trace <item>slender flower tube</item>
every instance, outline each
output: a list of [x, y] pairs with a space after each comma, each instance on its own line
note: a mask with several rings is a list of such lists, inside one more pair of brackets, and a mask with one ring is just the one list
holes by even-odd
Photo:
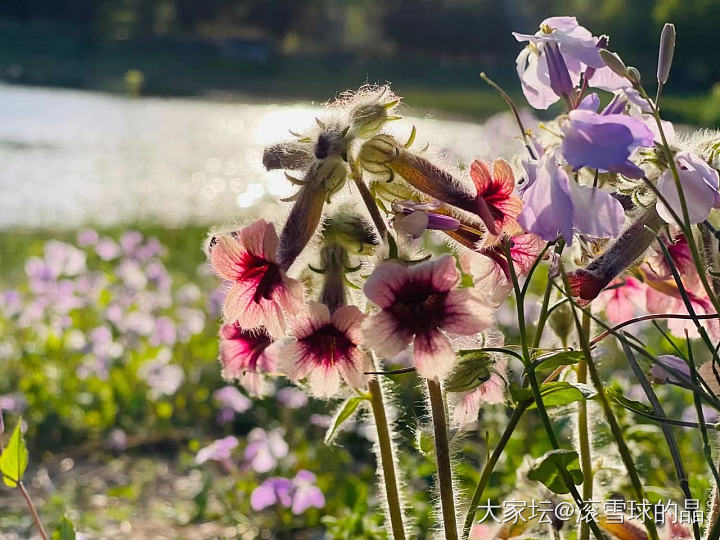
[[346, 178], [347, 171], [341, 158], [337, 156], [332, 156], [321, 161], [317, 161], [305, 176], [303, 185], [296, 196], [293, 207], [284, 226], [280, 236], [278, 250], [278, 261], [282, 269], [287, 270], [303, 250], [315, 233], [321, 220], [325, 201], [343, 186]]
[[650, 246], [655, 239], [655, 232], [663, 224], [654, 207], [649, 207], [620, 235], [604, 253], [594, 260], [584, 269], [580, 269], [568, 274], [568, 280], [573, 296], [578, 297], [581, 304], [585, 304], [595, 299], [602, 290], [625, 269], [635, 262]]
[[543, 45], [548, 66], [548, 72], [550, 80], [550, 86], [555, 94], [566, 99], [573, 95], [574, 85], [571, 80], [567, 66], [556, 42], [548, 42]]
[[315, 160], [312, 150], [309, 144], [305, 144], [297, 142], [281, 142], [265, 148], [263, 155], [263, 164], [268, 171], [281, 169], [288, 170], [305, 170], [309, 168]]
[[495, 220], [486, 201], [471, 189], [460, 182], [448, 172], [440, 168], [428, 160], [407, 150], [389, 135], [381, 134], [363, 144], [359, 154], [359, 160], [362, 167], [369, 172], [381, 174], [397, 174], [417, 190], [443, 202], [479, 216], [491, 234], [499, 234], [495, 224]]

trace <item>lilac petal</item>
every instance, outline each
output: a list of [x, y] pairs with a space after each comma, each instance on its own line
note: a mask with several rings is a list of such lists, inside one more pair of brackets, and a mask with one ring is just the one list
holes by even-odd
[[582, 110], [588, 110], [596, 112], [599, 106], [600, 101], [597, 93], [593, 92], [585, 97], [582, 101], [578, 104], [577, 109]]
[[536, 181], [523, 194], [523, 209], [518, 218], [519, 224], [527, 231], [536, 234], [545, 240], [554, 240], [560, 232], [570, 246], [573, 237], [572, 224], [573, 209], [568, 175], [557, 165], [553, 155], [548, 154], [541, 159], [538, 165]]
[[308, 509], [312, 507], [319, 508], [323, 508], [325, 505], [325, 499], [323, 493], [317, 486], [311, 485], [303, 485], [298, 487], [293, 498], [292, 509], [293, 514], [298, 515], [303, 513]]
[[570, 122], [566, 123], [562, 129], [564, 136], [562, 146], [562, 153], [568, 163], [576, 170], [582, 167], [588, 167], [610, 172], [621, 173], [632, 178], [639, 178], [643, 176], [643, 171], [629, 160], [631, 153], [640, 146], [649, 146], [653, 144], [653, 134], [642, 121], [625, 115], [618, 114], [602, 115], [586, 110], [574, 110], [569, 113]]
[[593, 88], [597, 88], [605, 91], [612, 92], [622, 89], [629, 88], [631, 83], [626, 79], [620, 76], [614, 72], [608, 67], [604, 65], [595, 70], [589, 80], [588, 85]]
[[544, 110], [560, 99], [552, 90], [550, 83], [549, 73], [547, 63], [544, 55], [539, 55], [528, 48], [524, 48], [519, 54], [516, 60], [516, 67], [521, 83], [524, 95], [531, 106], [537, 109]]
[[685, 378], [690, 379], [690, 372], [689, 367], [686, 361], [674, 355], [661, 355], [657, 357], [658, 363], [653, 364], [650, 370], [650, 373], [655, 380], [666, 383], [681, 383], [680, 379], [670, 371], [662, 366], [666, 366], [670, 368], [675, 372], [682, 374]]
[[583, 234], [598, 238], [615, 237], [619, 235], [623, 228], [625, 217], [623, 208], [619, 201], [600, 189], [579, 185], [571, 182], [571, 192], [573, 208], [573, 224], [577, 231]]
[[[690, 223], [698, 223], [704, 221], [708, 216], [714, 204], [717, 191], [712, 189], [703, 179], [691, 171], [678, 170], [688, 212]], [[658, 190], [678, 216], [682, 219], [682, 208], [674, 177], [669, 169], [662, 173], [658, 182]], [[658, 199], [656, 206], [659, 215], [668, 223], [675, 222], [670, 212], [662, 201]]]

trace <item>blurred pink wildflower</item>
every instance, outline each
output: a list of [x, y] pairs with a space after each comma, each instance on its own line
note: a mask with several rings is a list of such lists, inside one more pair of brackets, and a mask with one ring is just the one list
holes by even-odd
[[253, 469], [259, 473], [264, 473], [268, 472], [277, 466], [278, 460], [287, 456], [289, 449], [288, 445], [283, 437], [283, 432], [279, 427], [268, 432], [261, 428], [257, 427], [250, 431], [247, 437], [248, 443], [244, 453], [245, 458]]
[[260, 396], [265, 393], [263, 373], [275, 371], [276, 367], [276, 360], [269, 347], [273, 342], [264, 328], [258, 328], [247, 331], [235, 323], [223, 325], [220, 330], [220, 358], [223, 368], [223, 377], [227, 380], [237, 380], [252, 395]]

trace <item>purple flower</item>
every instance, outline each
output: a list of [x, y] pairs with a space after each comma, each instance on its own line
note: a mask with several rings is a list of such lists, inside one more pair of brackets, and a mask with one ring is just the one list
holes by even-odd
[[116, 428], [110, 432], [107, 441], [107, 446], [112, 450], [116, 452], [120, 452], [124, 451], [127, 447], [127, 435], [122, 429]]
[[94, 245], [98, 242], [99, 238], [98, 234], [95, 230], [91, 229], [83, 229], [77, 232], [76, 241], [78, 246], [85, 247]]
[[22, 394], [18, 393], [13, 393], [11, 394], [0, 395], [0, 409], [16, 413], [22, 412], [27, 406], [27, 400]]
[[151, 387], [150, 394], [153, 399], [157, 399], [164, 395], [173, 395], [184, 381], [184, 373], [181, 367], [176, 365], [170, 364], [171, 355], [169, 350], [164, 349], [156, 358], [146, 362], [139, 368], [138, 375]]
[[276, 396], [279, 402], [287, 408], [296, 409], [304, 407], [309, 401], [306, 393], [294, 387], [289, 386], [281, 388], [277, 391]]
[[590, 110], [574, 110], [569, 113], [569, 121], [563, 125], [562, 130], [564, 136], [561, 151], [566, 161], [575, 170], [586, 167], [614, 173], [620, 173], [630, 178], [643, 178], [644, 171], [628, 159], [637, 147], [653, 145], [654, 135], [642, 121], [623, 114], [599, 114]]
[[549, 41], [544, 44], [543, 49], [545, 53], [548, 67], [548, 72], [551, 88], [555, 94], [565, 98], [572, 96], [574, 85], [571, 80], [567, 66], [556, 42]]
[[538, 163], [536, 180], [523, 193], [523, 209], [517, 221], [524, 229], [549, 241], [561, 234], [569, 245], [573, 242], [573, 231], [599, 238], [617, 236], [621, 231], [624, 221], [624, 212], [620, 203], [607, 193], [599, 189], [580, 185], [571, 181], [566, 171], [557, 163], [554, 155], [550, 153], [543, 156]]
[[199, 450], [195, 458], [195, 461], [198, 465], [210, 460], [221, 462], [229, 460], [233, 449], [237, 447], [239, 443], [237, 438], [233, 436], [229, 436], [224, 438], [216, 440], [208, 446]]
[[123, 251], [126, 255], [134, 255], [136, 248], [140, 245], [143, 240], [143, 236], [140, 232], [136, 231], [128, 231], [123, 234], [119, 240], [120, 246]]
[[104, 237], [102, 238], [96, 243], [95, 248], [96, 254], [103, 260], [108, 261], [116, 258], [120, 254], [120, 249], [118, 245], [112, 239]]
[[229, 385], [217, 390], [213, 393], [213, 397], [225, 407], [229, 409], [234, 413], [243, 413], [250, 409], [252, 405], [252, 401], [240, 392], [236, 387]]
[[431, 202], [419, 203], [412, 201], [393, 201], [392, 208], [396, 215], [394, 222], [395, 228], [406, 233], [415, 238], [420, 237], [426, 229], [437, 230], [457, 230], [461, 225], [460, 221], [453, 217], [435, 212], [443, 205], [438, 202]]
[[[691, 224], [704, 221], [708, 216], [711, 209], [720, 207], [719, 181], [718, 172], [707, 164], [702, 158], [688, 152], [679, 152], [674, 156]], [[658, 190], [682, 220], [682, 210], [674, 177], [672, 170], [666, 169], [660, 176], [658, 183]], [[673, 217], [663, 202], [658, 198], [656, 205], [658, 214], [668, 223], [675, 223]]]
[[263, 473], [270, 471], [277, 466], [278, 460], [284, 457], [288, 454], [289, 447], [283, 438], [283, 431], [279, 428], [273, 430], [268, 433], [260, 427], [252, 429], [248, 435], [248, 444], [245, 450], [245, 458], [256, 472]]
[[[582, 72], [588, 81], [589, 86], [611, 91], [628, 86], [629, 82], [613, 73], [605, 64], [600, 56], [599, 51], [603, 43], [586, 29], [578, 24], [575, 17], [552, 17], [543, 21], [538, 32], [533, 35], [512, 33], [519, 42], [529, 42], [529, 45], [520, 52], [516, 60], [518, 74], [522, 84], [523, 91], [530, 105], [538, 109], [545, 109], [559, 100], [568, 88], [568, 79], [570, 88], [578, 86]], [[562, 72], [560, 58], [548, 59], [548, 49], [551, 53], [559, 52], [568, 78]], [[556, 77], [554, 84], [551, 75]]]
[[260, 511], [268, 507], [278, 504], [286, 508], [292, 506], [292, 492], [294, 488], [293, 484], [288, 478], [272, 477], [264, 481], [261, 485], [254, 489], [251, 495], [251, 507], [256, 511]]
[[[653, 364], [650, 370], [650, 374], [655, 381], [662, 383], [678, 384], [682, 383], [682, 379], [675, 375], [675, 372], [681, 375], [686, 379], [690, 379], [690, 372], [689, 367], [686, 361], [674, 355], [661, 355], [657, 357], [657, 363]], [[665, 369], [666, 366], [671, 369]]]
[[292, 513], [298, 515], [304, 513], [307, 509], [312, 507], [319, 508], [323, 508], [325, 504], [325, 499], [323, 493], [315, 484], [316, 480], [316, 476], [312, 473], [306, 470], [299, 470], [292, 482], [296, 489], [293, 496]]
[[154, 330], [150, 337], [150, 343], [154, 346], [162, 345], [173, 346], [177, 338], [177, 333], [174, 322], [170, 318], [163, 316], [156, 318]]
[[315, 484], [317, 476], [306, 470], [300, 470], [292, 480], [280, 477], [273, 477], [266, 480], [251, 493], [251, 506], [257, 512], [274, 505], [280, 505], [286, 508], [290, 508], [295, 515], [301, 514], [311, 507], [322, 508], [326, 505], [323, 493]]

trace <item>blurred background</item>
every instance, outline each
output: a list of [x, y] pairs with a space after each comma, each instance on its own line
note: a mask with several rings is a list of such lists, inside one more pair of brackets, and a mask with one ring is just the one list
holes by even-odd
[[[540, 21], [552, 15], [574, 15], [596, 35], [610, 34], [610, 47], [653, 80], [659, 32], [665, 21], [675, 22], [679, 41], [663, 108], [665, 118], [690, 125], [712, 127], [720, 123], [720, 68], [714, 47], [720, 3], [707, 0], [435, 0], [94, 0], [4, 0], [0, 5], [0, 405], [10, 429], [22, 418], [31, 455], [28, 483], [50, 530], [67, 511], [87, 538], [383, 538], [369, 434], [363, 421], [346, 426], [336, 447], [321, 443], [334, 408], [276, 384], [272, 398], [253, 400], [220, 380], [216, 339], [222, 290], [208, 270], [201, 247], [208, 227], [276, 211], [273, 201], [294, 191], [281, 173], [267, 173], [260, 164], [263, 147], [311, 124], [320, 104], [362, 84], [390, 82], [404, 100], [404, 120], [393, 127], [406, 136], [416, 124], [419, 141], [460, 160], [511, 154], [521, 148], [503, 102], [477, 76], [484, 70], [522, 103], [514, 62], [520, 47], [510, 32], [535, 32]], [[415, 433], [423, 402], [412, 377], [397, 381], [403, 467], [408, 473], [415, 538], [424, 538], [432, 524], [428, 492], [434, 466]], [[302, 469], [313, 472], [325, 506], [296, 513], [279, 505], [257, 510], [248, 495], [270, 477], [294, 478]], [[543, 439], [531, 436], [538, 424], [530, 415], [486, 493], [495, 499], [509, 494], [525, 455], [544, 452]], [[35, 532], [17, 493], [0, 490], [0, 538], [28, 538]], [[661, 435], [649, 423], [632, 434], [642, 467], [661, 492], [669, 474], [655, 459]], [[485, 451], [485, 434], [475, 433], [461, 442], [469, 458], [458, 470], [462, 487], [474, 486]], [[694, 487], [702, 494], [708, 483], [694, 437], [682, 438]], [[502, 405], [484, 412], [483, 430], [497, 434], [508, 418]], [[681, 417], [692, 406], [684, 395], [667, 414]], [[258, 448], [271, 457], [260, 467], [254, 459]], [[225, 440], [231, 448], [227, 457], [212, 442]], [[498, 318], [510, 329], [513, 319], [508, 312]]]

